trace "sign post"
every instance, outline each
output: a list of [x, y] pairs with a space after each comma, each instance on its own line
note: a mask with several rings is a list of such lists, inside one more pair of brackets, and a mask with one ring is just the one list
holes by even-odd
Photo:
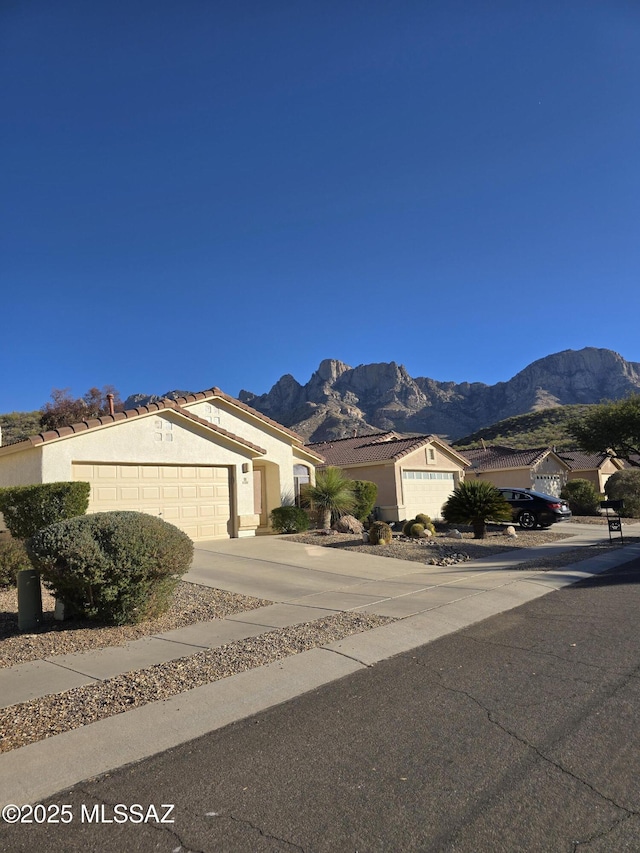
[[[624, 500], [609, 500], [600, 502], [600, 507], [606, 511], [606, 516], [608, 524], [609, 536], [610, 543], [612, 540], [612, 533], [619, 533], [621, 542], [623, 543], [623, 539], [622, 524], [620, 515], [620, 511], [624, 505]], [[614, 515], [609, 515], [610, 508], [614, 513]]]

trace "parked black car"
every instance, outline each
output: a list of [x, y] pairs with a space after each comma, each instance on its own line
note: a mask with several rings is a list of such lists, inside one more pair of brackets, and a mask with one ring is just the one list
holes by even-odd
[[513, 520], [519, 524], [521, 528], [528, 530], [534, 529], [538, 525], [542, 527], [548, 527], [554, 523], [570, 519], [572, 514], [566, 501], [551, 495], [526, 489], [508, 488], [498, 488], [500, 492], [511, 505], [513, 514]]

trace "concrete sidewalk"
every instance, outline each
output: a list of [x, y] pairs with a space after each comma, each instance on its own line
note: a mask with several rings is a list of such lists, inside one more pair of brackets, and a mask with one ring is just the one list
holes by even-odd
[[640, 545], [633, 545], [553, 571], [518, 570], [518, 563], [603, 540], [603, 528], [580, 529], [572, 524], [572, 538], [530, 549], [520, 549], [447, 568], [289, 542], [279, 537], [198, 543], [189, 581], [273, 600], [274, 604], [220, 620], [192, 625], [117, 647], [59, 656], [0, 670], [0, 706], [4, 707], [184, 656], [278, 628], [310, 621], [341, 610], [362, 611], [396, 617], [394, 623], [195, 689], [165, 701], [153, 703], [34, 744], [0, 755], [0, 803], [34, 802], [89, 777], [164, 750], [382, 660], [512, 608], [564, 586], [640, 557]]

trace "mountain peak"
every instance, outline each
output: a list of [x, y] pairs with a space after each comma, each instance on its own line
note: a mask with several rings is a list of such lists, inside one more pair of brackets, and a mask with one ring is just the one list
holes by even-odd
[[278, 382], [268, 394], [251, 397], [251, 405], [312, 441], [332, 440], [351, 435], [354, 430], [394, 430], [407, 433], [438, 434], [454, 439], [471, 433], [505, 418], [560, 405], [599, 402], [604, 399], [618, 399], [631, 392], [640, 393], [640, 364], [626, 361], [622, 356], [611, 350], [586, 347], [580, 350], [565, 350], [534, 361], [508, 381], [494, 384], [443, 382], [425, 377], [412, 378], [404, 366], [393, 361], [360, 365], [354, 368], [336, 359], [324, 359], [306, 385], [302, 386], [289, 375]]

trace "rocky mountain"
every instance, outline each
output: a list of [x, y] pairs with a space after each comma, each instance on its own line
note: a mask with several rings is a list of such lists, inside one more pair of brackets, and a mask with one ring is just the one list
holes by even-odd
[[607, 349], [585, 348], [578, 351], [566, 350], [535, 361], [506, 382], [494, 384], [442, 382], [424, 377], [412, 378], [403, 366], [394, 362], [363, 365], [353, 368], [339, 360], [324, 359], [306, 385], [300, 385], [291, 374], [284, 375], [266, 394], [258, 395], [242, 390], [238, 396], [241, 400], [313, 441], [331, 440], [360, 432], [394, 429], [399, 432], [424, 434], [437, 433], [453, 440], [509, 417], [560, 405], [597, 403], [605, 399], [618, 399], [631, 392], [640, 393], [640, 363], [628, 362], [617, 353]]

